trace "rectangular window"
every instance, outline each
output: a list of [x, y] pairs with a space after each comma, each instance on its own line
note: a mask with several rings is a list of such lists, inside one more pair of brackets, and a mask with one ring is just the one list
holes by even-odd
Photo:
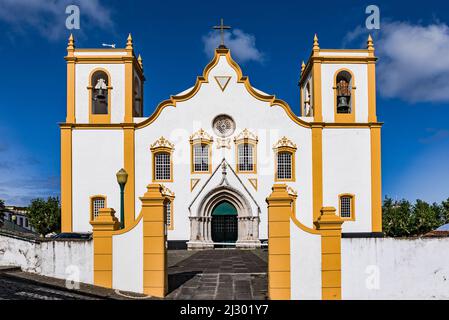
[[277, 155], [277, 179], [283, 180], [287, 180], [292, 179], [292, 154], [289, 152], [279, 152]]
[[170, 180], [171, 178], [171, 166], [170, 153], [161, 152], [156, 154], [155, 155], [155, 180]]
[[98, 217], [99, 213], [99, 209], [104, 208], [105, 208], [105, 199], [103, 198], [95, 198], [93, 199], [92, 200], [92, 216], [94, 220]]
[[171, 227], [172, 222], [171, 217], [171, 201], [167, 201], [164, 203], [164, 207], [166, 218], [166, 223], [167, 227]]
[[250, 172], [254, 171], [253, 150], [253, 146], [249, 144], [245, 143], [238, 145], [238, 165], [239, 171], [243, 172], [245, 171]]
[[194, 153], [194, 172], [208, 172], [209, 170], [209, 147], [208, 145], [200, 144], [196, 144], [193, 151]]
[[352, 202], [353, 200], [351, 196], [342, 196], [340, 199], [340, 214], [341, 218], [352, 218]]

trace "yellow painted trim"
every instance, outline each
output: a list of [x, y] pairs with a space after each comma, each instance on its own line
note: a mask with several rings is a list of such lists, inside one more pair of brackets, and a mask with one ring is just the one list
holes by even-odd
[[258, 188], [258, 179], [254, 178], [250, 178], [248, 179], [251, 184], [255, 189], [257, 192]]
[[89, 221], [93, 228], [93, 276], [95, 285], [108, 288], [112, 288], [113, 278], [113, 246], [112, 235], [114, 231], [118, 229], [120, 224], [117, 218], [116, 219], [114, 209], [108, 208], [99, 209], [99, 214], [97, 219]]
[[[212, 172], [212, 154], [213, 144], [212, 146], [213, 140], [211, 139], [206, 139], [202, 138], [192, 139], [191, 137], [190, 142], [190, 148], [191, 170], [191, 174], [211, 174]], [[206, 171], [196, 171], [195, 169], [194, 156], [194, 147], [197, 145], [207, 145], [208, 147], [208, 170]]]
[[[333, 83], [334, 85], [333, 89], [334, 91], [334, 122], [339, 123], [350, 123], [355, 122], [356, 104], [356, 94], [355, 96], [356, 90], [356, 85], [354, 73], [350, 70], [346, 68], [343, 68], [336, 71], [334, 75], [334, 79]], [[351, 113], [347, 114], [341, 114], [337, 113], [337, 106], [338, 102], [337, 95], [337, 77], [339, 73], [344, 71], [350, 73], [352, 82], [351, 87], [351, 97], [350, 101], [351, 105]]]
[[128, 126], [123, 128], [124, 148], [124, 168], [128, 174], [128, 180], [125, 186], [124, 195], [125, 200], [124, 204], [125, 214], [125, 226], [131, 224], [135, 219], [135, 203], [136, 199], [135, 192], [135, 131], [133, 126]]
[[377, 110], [376, 93], [376, 67], [375, 62], [370, 62], [367, 67], [368, 69], [368, 122], [377, 122], [377, 113], [376, 108]]
[[69, 123], [74, 123], [76, 122], [75, 111], [75, 95], [76, 97], [75, 88], [75, 63], [73, 59], [69, 59], [71, 60], [67, 60], [67, 109], [66, 122]]
[[323, 176], [322, 169], [323, 165], [322, 152], [322, 126], [314, 126], [312, 129], [312, 168], [313, 190], [313, 221], [315, 221], [319, 218], [321, 209], [323, 205]]
[[336, 209], [332, 207], [324, 207], [320, 210], [321, 214], [315, 224], [321, 234], [321, 264], [322, 270], [321, 274], [322, 290], [322, 300], [341, 300], [341, 236], [343, 220], [338, 216], [336, 214]]
[[270, 300], [289, 300], [291, 297], [291, 283], [290, 254], [291, 250], [290, 245], [290, 218], [292, 214], [292, 204], [294, 197], [288, 194], [286, 184], [274, 184], [270, 195], [267, 199], [268, 207], [268, 295]]
[[313, 110], [314, 122], [321, 122], [323, 118], [322, 117], [322, 78], [321, 80], [322, 74], [322, 67], [320, 61], [314, 61], [312, 67], [312, 88]]
[[[89, 75], [89, 84], [87, 88], [88, 92], [89, 101], [88, 105], [89, 109], [89, 123], [93, 124], [106, 123], [111, 123], [111, 115], [112, 107], [111, 103], [112, 79], [109, 71], [104, 68], [94, 68]], [[92, 78], [94, 74], [99, 71], [103, 72], [107, 75], [108, 79], [107, 84], [108, 82], [108, 114], [92, 114], [92, 90], [94, 85], [92, 82]]]
[[[152, 164], [153, 162], [152, 171], [152, 181], [156, 183], [157, 182], [173, 182], [173, 150], [172, 148], [162, 147], [156, 147], [158, 148], [153, 148], [151, 149], [152, 155]], [[170, 179], [156, 179], [155, 174], [156, 174], [156, 170], [155, 166], [156, 164], [155, 160], [155, 156], [160, 153], [168, 153], [170, 156]]]
[[190, 187], [190, 191], [194, 191], [193, 190], [199, 182], [201, 180], [199, 179], [191, 179]]
[[125, 63], [125, 103], [124, 118], [123, 122], [128, 123], [133, 122], [133, 118], [134, 96], [134, 67], [133, 60], [126, 60]]
[[66, 127], [61, 127], [61, 232], [72, 232], [73, 228], [72, 205], [72, 130], [70, 126]]
[[[236, 162], [235, 160], [236, 166], [236, 170], [234, 170], [238, 173], [247, 174], [257, 174], [257, 141], [256, 141], [249, 139], [244, 139], [236, 141], [235, 142], [235, 154]], [[242, 170], [239, 169], [239, 164], [238, 149], [241, 144], [247, 144], [251, 146], [252, 146], [253, 152], [252, 150], [253, 156], [253, 170], [246, 171]]]
[[94, 211], [93, 204], [95, 200], [97, 200], [101, 199], [105, 201], [105, 203], [104, 208], [108, 208], [107, 205], [107, 196], [103, 195], [94, 195], [89, 197], [90, 205], [90, 221], [94, 221], [95, 219], [94, 215]]
[[[275, 178], [275, 182], [295, 182], [296, 180], [296, 148], [285, 146], [280, 146], [282, 147], [275, 148]], [[288, 179], [282, 179], [278, 178], [278, 154], [283, 152], [292, 154], [291, 155], [291, 161], [292, 159], [291, 167], [292, 171], [291, 174], [292, 178]]]
[[[338, 203], [339, 209], [339, 214], [338, 214], [341, 219], [345, 221], [356, 221], [356, 217], [355, 204], [356, 198], [354, 194], [344, 193], [345, 194], [340, 194], [338, 197], [339, 205]], [[351, 215], [349, 218], [343, 217], [341, 215], [341, 198], [343, 197], [350, 197], [351, 199]]]
[[382, 232], [382, 188], [381, 165], [381, 126], [375, 126], [371, 128], [371, 195], [372, 217], [372, 232]]
[[[222, 92], [224, 92], [228, 85], [232, 77], [230, 76], [216, 76], [214, 77], [218, 85]], [[227, 82], [225, 83], [224, 87], [221, 87], [221, 85], [218, 80], [218, 78], [228, 78]]]
[[147, 119], [135, 126], [140, 129], [147, 126], [156, 120], [164, 108], [169, 106], [176, 107], [177, 103], [191, 99], [197, 94], [202, 84], [209, 83], [209, 73], [217, 64], [221, 56], [225, 56], [228, 62], [237, 74], [237, 83], [243, 83], [246, 89], [252, 96], [261, 101], [269, 102], [270, 106], [281, 106], [287, 114], [294, 122], [303, 127], [308, 128], [311, 126], [308, 122], [302, 120], [297, 117], [286, 102], [277, 98], [273, 95], [265, 95], [255, 90], [250, 83], [248, 76], [243, 76], [241, 68], [232, 58], [228, 49], [217, 49], [213, 59], [205, 68], [202, 76], [198, 77], [194, 87], [188, 92], [182, 95], [176, 96], [171, 96], [170, 99], [163, 101], [159, 104], [152, 115]]

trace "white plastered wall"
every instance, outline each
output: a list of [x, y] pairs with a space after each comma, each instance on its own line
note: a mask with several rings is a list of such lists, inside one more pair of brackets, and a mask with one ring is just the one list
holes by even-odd
[[107, 70], [110, 75], [109, 85], [112, 86], [111, 93], [111, 106], [109, 106], [111, 111], [111, 123], [122, 123], [124, 118], [125, 92], [125, 68], [124, 64], [76, 64], [75, 69], [75, 115], [77, 123], [89, 123], [89, 91], [87, 88], [90, 82], [89, 76], [93, 70], [100, 68]]
[[335, 207], [339, 215], [339, 195], [347, 193], [355, 195], [355, 221], [347, 221], [342, 225], [343, 232], [371, 232], [372, 228], [371, 218], [372, 214], [371, 209], [371, 172], [370, 129], [323, 129], [323, 205]]
[[143, 220], [142, 218], [133, 229], [125, 233], [113, 236], [113, 288], [126, 291], [143, 293]]
[[[177, 103], [175, 107], [169, 106], [163, 109], [156, 121], [146, 127], [136, 130], [135, 146], [136, 150], [136, 216], [140, 213], [141, 204], [138, 198], [145, 193], [147, 184], [152, 180], [152, 163], [150, 147], [157, 139], [163, 136], [175, 144], [174, 159], [174, 183], [164, 183], [175, 193], [174, 208], [174, 230], [169, 231], [168, 236], [170, 240], [186, 240], [190, 238], [190, 227], [188, 205], [210, 175], [190, 175], [190, 148], [189, 137], [201, 128], [213, 135], [215, 141], [212, 147], [213, 170], [224, 157], [231, 165], [235, 165], [235, 150], [234, 137], [246, 128], [258, 136], [257, 158], [258, 168], [257, 174], [240, 174], [241, 179], [261, 207], [260, 239], [267, 239], [267, 211], [264, 199], [270, 194], [274, 181], [274, 160], [273, 145], [285, 135], [299, 147], [296, 154], [296, 182], [287, 183], [299, 193], [297, 204], [297, 214], [307, 226], [312, 227], [312, 175], [311, 130], [295, 123], [280, 106], [273, 106], [250, 95], [242, 83], [237, 83], [237, 73], [227, 62], [225, 57], [221, 57], [219, 63], [210, 71], [209, 82], [202, 85], [198, 93], [192, 98], [186, 101]], [[212, 133], [212, 121], [218, 114], [229, 114], [235, 121], [237, 129], [231, 137], [231, 149], [217, 149], [216, 141], [218, 137]], [[213, 76], [228, 76], [232, 77], [225, 91], [222, 92]], [[190, 178], [201, 179], [194, 191], [190, 193]], [[249, 183], [248, 178], [258, 178], [258, 191]]]
[[291, 278], [291, 300], [317, 300], [321, 299], [321, 236], [308, 233], [299, 228], [292, 220], [290, 223], [290, 256]]
[[107, 207], [116, 209], [116, 216], [120, 219], [120, 190], [116, 180], [116, 172], [123, 167], [123, 161], [124, 157], [123, 152], [123, 132], [120, 130], [85, 130], [81, 129], [73, 131], [72, 150], [72, 175], [73, 187], [72, 191], [73, 215], [73, 232], [85, 232], [93, 230], [90, 224], [90, 197], [96, 195], [103, 195], [107, 197]]
[[378, 239], [342, 239], [342, 299], [449, 299], [449, 249], [449, 238], [429, 239], [394, 239], [390, 238]]

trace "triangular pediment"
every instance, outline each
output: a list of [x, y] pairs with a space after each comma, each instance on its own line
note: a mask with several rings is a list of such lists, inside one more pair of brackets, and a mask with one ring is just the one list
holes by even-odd
[[189, 206], [189, 210], [200, 202], [204, 196], [205, 196], [212, 190], [222, 188], [226, 188], [238, 190], [242, 194], [246, 197], [248, 201], [253, 203], [260, 212], [260, 207], [255, 199], [253, 194], [243, 182], [229, 163], [224, 159], [220, 163], [215, 169], [212, 174], [205, 182], [198, 191], [194, 198]]

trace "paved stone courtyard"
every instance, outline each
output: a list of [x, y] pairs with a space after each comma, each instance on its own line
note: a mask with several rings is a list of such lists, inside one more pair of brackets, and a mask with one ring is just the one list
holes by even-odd
[[209, 250], [197, 252], [169, 252], [169, 294], [166, 299], [195, 300], [211, 299], [224, 300], [263, 300], [267, 299], [267, 273], [266, 251], [261, 250], [257, 251], [237, 250]]

